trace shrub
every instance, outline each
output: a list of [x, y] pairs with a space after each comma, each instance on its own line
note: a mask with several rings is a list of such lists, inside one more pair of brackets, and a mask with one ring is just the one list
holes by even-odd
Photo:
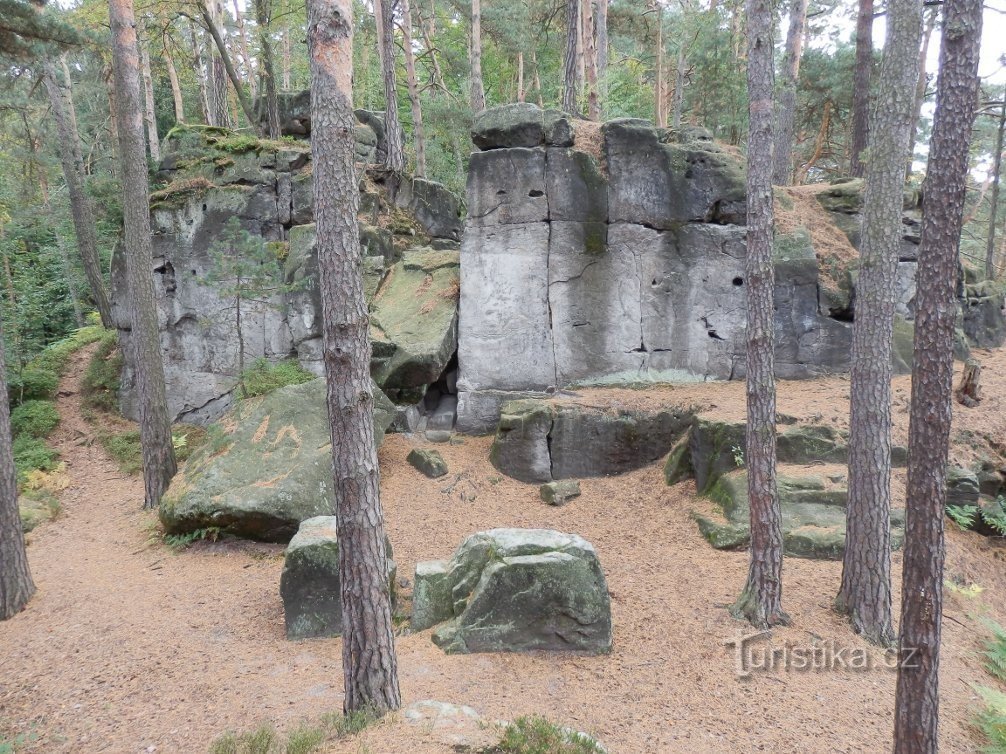
[[484, 754], [599, 754], [605, 751], [599, 744], [588, 736], [557, 725], [539, 715], [521, 717], [506, 726], [503, 736], [499, 743], [493, 747], [483, 750]]
[[122, 364], [122, 353], [117, 347], [116, 333], [109, 330], [102, 338], [99, 346], [96, 350], [82, 380], [82, 395], [85, 407], [111, 412], [116, 411]]
[[58, 517], [61, 511], [61, 504], [56, 495], [47, 490], [36, 490], [23, 493], [18, 500], [22, 530], [26, 533], [31, 531], [40, 524]]
[[1006, 695], [994, 689], [982, 686], [974, 686], [975, 690], [983, 697], [986, 706], [978, 714], [974, 721], [976, 726], [985, 736], [989, 741], [989, 745], [982, 750], [991, 754], [1003, 754], [1006, 750]]
[[241, 397], [246, 398], [264, 395], [285, 386], [302, 384], [316, 378], [315, 375], [303, 369], [296, 361], [290, 360], [272, 363], [265, 359], [257, 359], [242, 375], [244, 391]]
[[60, 420], [55, 404], [50, 401], [38, 400], [30, 400], [24, 402], [11, 411], [11, 423], [14, 436], [25, 434], [36, 438], [45, 438], [56, 428]]
[[36, 470], [50, 471], [56, 468], [58, 460], [58, 452], [45, 444], [43, 440], [29, 435], [21, 435], [13, 440], [13, 452], [15, 464], [19, 480], [23, 481], [31, 471]]
[[8, 386], [10, 402], [15, 405], [30, 400], [45, 400], [53, 398], [58, 386], [59, 376], [56, 372], [29, 365], [19, 373], [13, 373], [8, 376]]
[[142, 455], [140, 443], [140, 434], [138, 428], [117, 433], [99, 433], [98, 438], [102, 446], [108, 454], [118, 465], [125, 474], [136, 474], [142, 470]]

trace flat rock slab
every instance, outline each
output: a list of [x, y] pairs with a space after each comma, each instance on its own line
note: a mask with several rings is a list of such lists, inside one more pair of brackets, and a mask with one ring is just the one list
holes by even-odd
[[412, 628], [419, 631], [442, 622], [432, 639], [448, 653], [548, 650], [593, 653], [607, 652], [611, 645], [610, 601], [603, 572], [592, 544], [576, 535], [541, 529], [496, 529], [468, 536], [449, 561], [434, 561], [417, 564], [413, 604]]
[[[845, 546], [847, 489], [809, 473], [805, 469], [781, 469], [779, 486], [784, 552], [786, 556], [814, 559], [837, 560], [842, 558]], [[719, 506], [714, 514], [695, 513], [694, 517], [703, 536], [717, 549], [744, 549], [750, 544], [750, 512], [747, 493], [747, 471], [737, 469], [719, 477], [707, 495]], [[892, 548], [900, 548], [904, 535], [904, 510], [896, 509], [891, 512]]]
[[541, 499], [550, 505], [557, 506], [561, 506], [573, 499], [580, 496], [581, 492], [578, 480], [561, 480], [544, 484], [539, 488]]
[[546, 399], [522, 399], [504, 404], [495, 440], [491, 450], [490, 460], [499, 471], [518, 480], [533, 483], [621, 474], [642, 467], [664, 456], [691, 425], [696, 412], [689, 407], [632, 406], [613, 402], [606, 405], [593, 400], [588, 403], [562, 398]]
[[407, 456], [407, 462], [427, 477], [433, 479], [441, 477], [448, 473], [448, 466], [439, 451], [424, 449], [413, 449]]
[[[339, 636], [342, 628], [341, 583], [339, 572], [339, 548], [336, 517], [332, 516], [319, 516], [304, 521], [287, 547], [280, 585], [280, 591], [284, 606], [286, 633], [287, 639], [300, 639]], [[396, 570], [390, 540], [385, 540], [389, 579], [389, 590], [394, 599]]]
[[[169, 534], [183, 534], [213, 526], [228, 534], [265, 541], [286, 542], [295, 534], [301, 522], [318, 515], [330, 515], [334, 510], [331, 445], [324, 379], [317, 379], [303, 384], [279, 389], [263, 397], [238, 402], [209, 432], [209, 440], [193, 454], [172, 482], [159, 508], [160, 520]], [[394, 414], [394, 406], [375, 385], [374, 392], [374, 442], [380, 444]]]

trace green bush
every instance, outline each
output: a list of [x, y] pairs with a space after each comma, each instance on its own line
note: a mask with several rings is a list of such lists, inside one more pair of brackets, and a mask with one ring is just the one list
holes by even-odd
[[48, 490], [34, 490], [20, 495], [19, 500], [19, 513], [22, 525], [22, 529], [26, 534], [42, 523], [56, 518], [61, 513], [61, 505], [57, 496]]
[[47, 446], [43, 440], [29, 435], [20, 435], [13, 440], [13, 452], [15, 465], [19, 478], [36, 469], [50, 471], [56, 467], [59, 455], [57, 451]]
[[1006, 695], [992, 688], [981, 686], [974, 686], [975, 690], [983, 697], [986, 706], [978, 714], [974, 721], [975, 725], [989, 741], [989, 745], [981, 749], [988, 754], [1006, 754]]
[[14, 405], [30, 400], [47, 400], [54, 397], [58, 386], [59, 376], [56, 372], [29, 365], [19, 373], [13, 373], [8, 376], [8, 388], [10, 403]]
[[122, 363], [122, 353], [117, 347], [117, 340], [115, 331], [107, 331], [102, 337], [82, 380], [82, 394], [85, 407], [111, 412], [117, 411]]
[[264, 359], [258, 359], [247, 369], [242, 373], [242, 381], [244, 389], [241, 397], [246, 398], [264, 395], [285, 386], [302, 384], [316, 378], [315, 375], [303, 369], [296, 361], [290, 360], [272, 363]]
[[503, 736], [498, 744], [483, 751], [487, 754], [599, 754], [605, 750], [590, 737], [562, 727], [550, 722], [544, 717], [533, 715], [519, 718], [506, 726]]
[[54, 403], [42, 400], [30, 400], [24, 402], [11, 411], [11, 423], [14, 436], [27, 435], [37, 438], [46, 438], [56, 427], [61, 419]]
[[129, 430], [114, 434], [102, 433], [98, 435], [99, 442], [108, 454], [118, 465], [125, 474], [136, 474], [142, 470], [142, 457], [139, 429]]

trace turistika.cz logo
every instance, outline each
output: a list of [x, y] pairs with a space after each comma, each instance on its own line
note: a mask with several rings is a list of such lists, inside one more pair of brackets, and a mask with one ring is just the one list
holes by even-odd
[[901, 653], [895, 648], [884, 650], [874, 650], [858, 647], [840, 646], [835, 639], [817, 640], [805, 646], [788, 643], [781, 646], [773, 646], [759, 640], [770, 636], [770, 630], [741, 635], [723, 642], [724, 646], [733, 648], [735, 671], [739, 678], [749, 678], [755, 673], [790, 672], [858, 672], [880, 669], [896, 670], [900, 667], [912, 668], [917, 666], [915, 649], [905, 649]]

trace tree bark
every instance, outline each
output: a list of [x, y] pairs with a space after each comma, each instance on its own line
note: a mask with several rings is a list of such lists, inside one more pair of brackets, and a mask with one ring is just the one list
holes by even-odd
[[941, 635], [946, 477], [952, 409], [953, 347], [960, 236], [967, 181], [969, 148], [977, 96], [977, 77], [982, 21], [982, 0], [947, 0], [943, 6], [944, 18], [935, 114], [924, 197], [921, 242], [919, 249], [906, 500], [906, 517], [898, 678], [896, 688], [894, 754], [915, 754], [938, 751], [939, 685], [939, 655]]
[[103, 326], [110, 329], [114, 327], [109, 299], [102, 273], [92, 205], [84, 187], [84, 170], [78, 133], [72, 127], [65, 99], [56, 82], [54, 67], [50, 62], [44, 62], [42, 74], [58, 136], [58, 151], [66, 185], [79, 253], [92, 296]]
[[522, 103], [526, 101], [525, 78], [525, 73], [524, 54], [522, 50], [518, 54], [517, 94], [517, 101]]
[[847, 533], [841, 587], [836, 599], [836, 608], [850, 618], [853, 630], [872, 643], [888, 647], [894, 640], [891, 610], [890, 541], [891, 412], [892, 346], [898, 255], [901, 243], [904, 166], [909, 147], [923, 8], [921, 0], [888, 0], [886, 39], [869, 131], [871, 135], [870, 158], [865, 168], [864, 219], [853, 331], [850, 399], [849, 498], [847, 509]]
[[260, 52], [262, 60], [260, 73], [265, 93], [267, 133], [270, 139], [279, 139], [281, 135], [281, 128], [273, 58], [273, 50], [270, 36], [271, 16], [270, 0], [255, 0], [254, 4], [260, 45]]
[[911, 175], [914, 158], [914, 148], [918, 138], [918, 127], [922, 109], [925, 99], [928, 80], [926, 69], [929, 45], [939, 12], [939, 7], [933, 7], [928, 9], [924, 26], [922, 45], [919, 52], [918, 67], [918, 78], [916, 86], [911, 143], [911, 148], [906, 167], [906, 179]]
[[981, 402], [982, 398], [981, 391], [981, 363], [970, 357], [966, 362], [958, 386], [955, 390], [954, 395], [957, 402], [969, 408], [977, 407]]
[[315, 215], [317, 224], [323, 343], [332, 445], [343, 619], [344, 711], [348, 713], [371, 705], [380, 712], [397, 709], [401, 704], [394, 644], [382, 510], [379, 494], [379, 467], [373, 435], [373, 400], [370, 376], [369, 320], [360, 266], [357, 211], [360, 199], [355, 171], [355, 119], [352, 102], [352, 0], [308, 0], [308, 37], [311, 72], [311, 96]]
[[664, 102], [664, 62], [662, 12], [662, 5], [655, 1], [651, 7], [655, 12], [657, 26], [655, 52], [656, 65], [654, 91], [654, 122], [660, 128], [666, 127], [666, 110]]
[[119, 151], [122, 168], [124, 243], [131, 326], [130, 340], [135, 367], [145, 491], [144, 508], [156, 507], [176, 470], [169, 417], [167, 411], [164, 376], [159, 339], [157, 312], [154, 295], [147, 173], [144, 153], [136, 27], [131, 0], [109, 0], [114, 75], [116, 82], [116, 101], [119, 123]]
[[204, 122], [208, 125], [214, 125], [214, 114], [208, 82], [208, 70], [204, 69], [201, 47], [201, 42], [195, 25], [190, 17], [189, 22], [189, 29], [193, 53], [193, 66], [199, 92]]
[[804, 32], [808, 4], [808, 0], [791, 0], [789, 26], [787, 31], [786, 50], [783, 65], [782, 84], [779, 89], [779, 98], [776, 105], [776, 128], [774, 154], [774, 168], [773, 181], [775, 185], [785, 186], [792, 184], [794, 136], [797, 101], [797, 87], [805, 33]]
[[537, 95], [537, 103], [540, 107], [544, 107], [539, 65], [537, 60], [536, 51], [532, 50], [533, 82]]
[[12, 451], [10, 413], [3, 339], [0, 331], [0, 620], [6, 620], [22, 611], [36, 590], [30, 572], [19, 512], [16, 474]]
[[472, 111], [476, 114], [486, 109], [486, 102], [481, 63], [482, 52], [481, 35], [481, 5], [480, 0], [471, 0], [471, 85], [470, 98]]
[[426, 177], [425, 136], [421, 101], [417, 78], [414, 52], [412, 46], [412, 15], [409, 0], [401, 0], [403, 13], [402, 29], [407, 78], [413, 124], [413, 135], [416, 157], [416, 175], [420, 177]]
[[566, 9], [567, 33], [564, 66], [562, 109], [571, 114], [576, 114], [578, 110], [577, 69], [577, 44], [579, 11], [578, 13], [579, 0], [566, 0]]
[[291, 90], [291, 75], [292, 61], [290, 37], [290, 31], [288, 27], [284, 27], [282, 39], [282, 87], [285, 92]]
[[384, 161], [384, 166], [393, 173], [398, 174], [403, 172], [405, 168], [404, 146], [398, 112], [394, 35], [394, 12], [398, 0], [375, 0], [374, 5], [376, 17], [380, 24], [379, 47], [385, 98], [385, 128], [386, 150]]
[[176, 67], [170, 47], [169, 40], [168, 24], [162, 15], [162, 33], [161, 37], [165, 63], [171, 89], [175, 119], [176, 123], [185, 123], [184, 102]]
[[591, 0], [594, 4], [594, 10], [593, 14], [596, 33], [595, 43], [597, 60], [596, 65], [599, 84], [599, 93], [602, 111], [605, 107], [607, 100], [608, 39], [608, 26], [607, 22], [608, 10], [608, 0]]
[[998, 210], [1001, 176], [1002, 156], [1004, 148], [1004, 132], [1006, 132], [1006, 88], [1003, 92], [1003, 101], [1000, 105], [1000, 111], [993, 158], [990, 205], [986, 244], [985, 270], [987, 279], [996, 280], [995, 259], [995, 236], [998, 219]]
[[773, 14], [771, 0], [746, 0], [748, 27], [747, 77], [749, 98], [749, 129], [747, 163], [747, 247], [744, 284], [747, 288], [746, 373], [747, 415], [745, 464], [747, 475], [751, 537], [749, 574], [743, 592], [730, 611], [736, 617], [746, 619], [755, 627], [764, 628], [788, 623], [789, 619], [782, 609], [782, 572], [783, 560], [781, 516], [776, 477], [776, 448], [773, 313], [774, 302], [772, 156], [773, 41], [772, 36]]
[[853, 103], [850, 172], [855, 178], [864, 176], [865, 167], [862, 161], [863, 153], [867, 146], [869, 137], [870, 92], [873, 57], [872, 35], [874, 0], [859, 0], [856, 33], [856, 49], [853, 85]]
[[[212, 43], [208, 48], [207, 75], [210, 112], [209, 124], [218, 127], [232, 127], [228, 110], [227, 103], [228, 94], [225, 67], [218, 50], [226, 48], [221, 40], [215, 53]], [[199, 7], [205, 25], [212, 36], [212, 31], [217, 29], [215, 20], [222, 12], [218, 0], [200, 0]]]
[[256, 79], [249, 48], [248, 37], [246, 25], [239, 0], [232, 0], [235, 22], [238, 34], [240, 55], [245, 68], [250, 92], [253, 99], [257, 96], [257, 90]]
[[[216, 24], [204, 4], [200, 6], [203, 20], [217, 47], [219, 58], [214, 63], [221, 62], [238, 98], [242, 110], [251, 127], [258, 127], [253, 107], [244, 90], [242, 83], [233, 66], [227, 51], [224, 41]], [[226, 110], [226, 96], [224, 100], [224, 110]], [[223, 93], [226, 95], [226, 86]]]
[[[423, 37], [425, 49], [429, 55], [433, 70], [434, 83], [440, 90], [446, 94], [450, 94], [445, 82], [434, 42], [436, 30], [435, 7], [435, 1], [431, 5], [431, 13], [428, 20], [420, 19], [420, 27]], [[423, 8], [420, 2], [419, 9]]]
[[142, 81], [144, 98], [144, 120], [146, 128], [148, 149], [150, 157], [155, 163], [160, 163], [160, 150], [159, 137], [156, 119], [156, 111], [154, 99], [152, 78], [149, 53], [149, 45], [142, 22], [137, 28]]
[[685, 78], [685, 68], [687, 64], [684, 47], [683, 45], [678, 48], [676, 63], [675, 78], [675, 82], [671, 106], [671, 127], [676, 130], [680, 128], [683, 109]]
[[586, 81], [588, 100], [588, 118], [593, 121], [601, 120], [601, 108], [598, 87], [597, 53], [595, 29], [592, 4], [591, 0], [585, 0], [582, 5], [582, 9], [584, 17], [583, 28]]

